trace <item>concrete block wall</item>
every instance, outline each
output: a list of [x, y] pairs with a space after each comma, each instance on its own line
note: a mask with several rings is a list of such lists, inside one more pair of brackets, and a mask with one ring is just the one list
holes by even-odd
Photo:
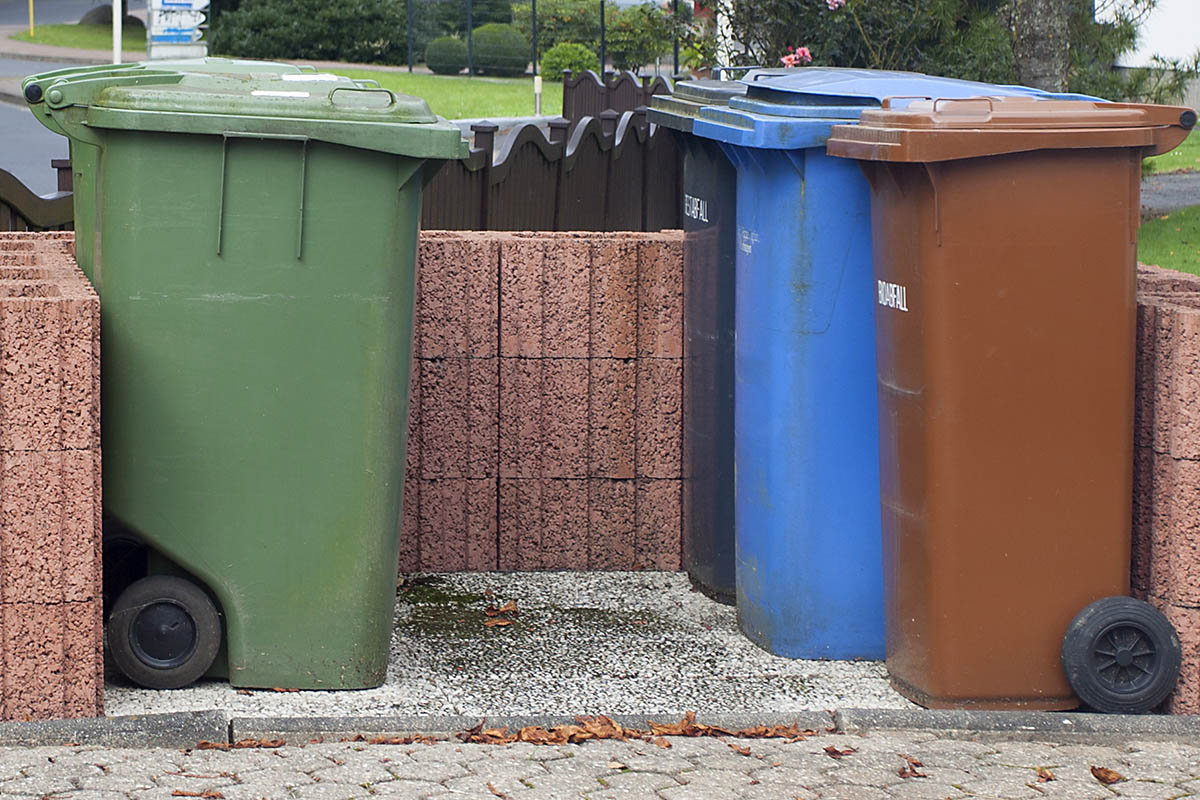
[[680, 569], [682, 392], [682, 235], [677, 233], [570, 233], [424, 232], [420, 244], [414, 367], [401, 570]]
[[1138, 354], [1136, 367], [1132, 579], [1133, 594], [1161, 608], [1178, 630], [1183, 648], [1183, 668], [1179, 685], [1166, 706], [1172, 714], [1200, 714], [1200, 404], [1200, 277], [1153, 267], [1138, 268]]
[[99, 301], [71, 256], [72, 233], [0, 233], [0, 721], [101, 715], [103, 682], [100, 578], [100, 478]]

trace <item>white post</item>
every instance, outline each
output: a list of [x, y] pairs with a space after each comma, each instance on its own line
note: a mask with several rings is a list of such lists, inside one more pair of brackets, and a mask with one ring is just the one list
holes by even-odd
[[112, 30], [113, 52], [113, 64], [120, 64], [122, 60], [122, 33], [123, 13], [122, 0], [112, 0]]
[[535, 115], [540, 117], [542, 114], [542, 98], [543, 90], [542, 75], [534, 75], [534, 82], [535, 104]]

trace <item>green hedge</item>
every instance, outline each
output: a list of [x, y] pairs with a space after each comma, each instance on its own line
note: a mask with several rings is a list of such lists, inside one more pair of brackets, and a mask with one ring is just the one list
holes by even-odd
[[461, 39], [451, 36], [442, 36], [431, 41], [425, 51], [425, 61], [427, 65], [435, 74], [448, 75], [458, 74], [467, 67], [467, 45]]
[[519, 76], [525, 74], [530, 58], [530, 44], [520, 32], [512, 25], [497, 23], [490, 23], [476, 28], [473, 33], [473, 65], [479, 74], [507, 77]]
[[210, 35], [213, 52], [252, 58], [335, 60], [363, 63], [404, 63], [407, 57], [404, 6], [389, 0], [244, 0], [237, 8], [223, 12], [214, 23]]
[[562, 80], [564, 70], [568, 70], [574, 73], [582, 72], [588, 69], [599, 73], [599, 62], [598, 57], [592, 50], [581, 44], [562, 42], [549, 49], [541, 59], [541, 72], [547, 80]]

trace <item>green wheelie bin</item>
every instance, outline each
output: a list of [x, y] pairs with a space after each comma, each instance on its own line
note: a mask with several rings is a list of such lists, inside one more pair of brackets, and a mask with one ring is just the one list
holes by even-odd
[[318, 73], [237, 74], [115, 69], [39, 82], [38, 98], [27, 96], [39, 118], [96, 151], [92, 280], [101, 296], [105, 515], [148, 543], [153, 574], [130, 585], [115, 601], [108, 622], [108, 648], [121, 671], [143, 686], [183, 686], [205, 674], [227, 674], [233, 686], [334, 689], [375, 687], [384, 681], [392, 626], [405, 453], [415, 277], [415, 254], [422, 184], [440, 159], [465, 157], [468, 147], [455, 126], [432, 114], [424, 101]]
[[[79, 78], [93, 76], [119, 75], [126, 77], [139, 72], [181, 72], [256, 74], [267, 75], [288, 73], [315, 72], [315, 68], [278, 62], [210, 57], [178, 60], [161, 60], [114, 65], [75, 66], [30, 76], [23, 81], [22, 89], [25, 96], [40, 113], [39, 117], [45, 125], [61, 135], [68, 135], [55, 125], [50, 108], [37, 104], [49, 84], [66, 77]], [[95, 180], [97, 149], [88, 143], [69, 139], [69, 155], [72, 166], [75, 240], [75, 260], [87, 277], [91, 278], [92, 251], [94, 244], [94, 217], [96, 205]]]

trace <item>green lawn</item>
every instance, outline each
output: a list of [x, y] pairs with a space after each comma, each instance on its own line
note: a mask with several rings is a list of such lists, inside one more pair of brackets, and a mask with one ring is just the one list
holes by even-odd
[[1150, 173], [1184, 171], [1200, 171], [1200, 135], [1194, 129], [1180, 146], [1169, 152], [1162, 155], [1146, 159]]
[[[463, 119], [493, 116], [500, 117], [528, 116], [534, 114], [533, 78], [502, 78], [455, 76], [442, 76], [423, 73], [409, 73], [405, 71], [356, 70], [330, 70], [337, 74], [357, 79], [374, 79], [383, 87], [401, 93], [419, 96], [426, 100], [434, 112], [449, 119]], [[556, 116], [562, 113], [562, 83], [545, 81], [543, 85], [543, 115]]]
[[1200, 275], [1200, 205], [1196, 205], [1144, 222], [1141, 226], [1139, 234], [1139, 260], [1145, 263]]
[[[112, 27], [107, 25], [53, 24], [51, 25], [37, 25], [31, 38], [27, 29], [10, 37], [16, 40], [48, 45], [81, 49], [112, 50]], [[132, 51], [144, 57], [146, 44], [144, 27], [136, 26], [126, 26], [123, 30], [123, 52]]]

